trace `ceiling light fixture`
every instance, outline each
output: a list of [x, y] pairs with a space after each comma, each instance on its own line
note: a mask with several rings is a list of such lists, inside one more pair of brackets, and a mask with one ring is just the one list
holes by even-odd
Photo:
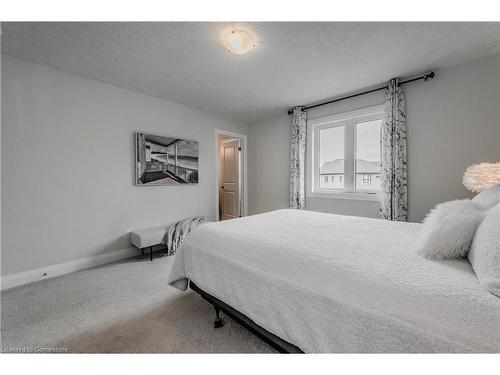
[[224, 46], [230, 53], [237, 54], [244, 54], [255, 48], [255, 41], [253, 36], [249, 32], [242, 30], [236, 30], [232, 29], [227, 31], [222, 34], [222, 41]]

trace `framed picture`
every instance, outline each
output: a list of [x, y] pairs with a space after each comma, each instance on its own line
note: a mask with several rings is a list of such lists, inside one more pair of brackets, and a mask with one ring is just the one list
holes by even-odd
[[199, 144], [197, 141], [168, 136], [162, 136], [139, 132], [135, 132], [136, 164], [136, 185], [166, 185], [193, 184], [198, 183], [199, 176], [198, 172]]

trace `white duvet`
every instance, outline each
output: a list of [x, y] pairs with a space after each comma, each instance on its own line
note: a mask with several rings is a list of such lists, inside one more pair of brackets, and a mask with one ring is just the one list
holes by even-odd
[[243, 313], [264, 328], [307, 352], [500, 352], [500, 299], [482, 288], [468, 262], [458, 260], [438, 261], [421, 258], [411, 250], [422, 224], [406, 223], [294, 210], [280, 210], [269, 213], [216, 223], [208, 223], [195, 230], [178, 251], [169, 278], [169, 284], [185, 291], [190, 279], [201, 288]]

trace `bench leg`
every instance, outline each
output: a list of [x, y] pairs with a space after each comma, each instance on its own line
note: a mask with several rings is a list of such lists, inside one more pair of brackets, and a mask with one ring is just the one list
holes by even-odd
[[142, 256], [144, 256], [144, 250], [142, 247], [141, 250]]
[[153, 259], [153, 248], [151, 245], [150, 250], [150, 261], [154, 260]]

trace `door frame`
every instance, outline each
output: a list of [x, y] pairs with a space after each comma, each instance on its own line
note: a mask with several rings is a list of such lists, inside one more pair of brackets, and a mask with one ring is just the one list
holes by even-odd
[[236, 138], [240, 140], [240, 147], [242, 148], [241, 161], [241, 171], [240, 173], [243, 180], [241, 184], [240, 198], [242, 203], [241, 212], [242, 217], [248, 215], [248, 171], [247, 164], [248, 152], [247, 135], [235, 132], [216, 128], [215, 131], [214, 147], [215, 151], [214, 153], [215, 159], [214, 177], [215, 199], [215, 217], [216, 221], [219, 221], [219, 187], [220, 161], [219, 138], [220, 135]]

